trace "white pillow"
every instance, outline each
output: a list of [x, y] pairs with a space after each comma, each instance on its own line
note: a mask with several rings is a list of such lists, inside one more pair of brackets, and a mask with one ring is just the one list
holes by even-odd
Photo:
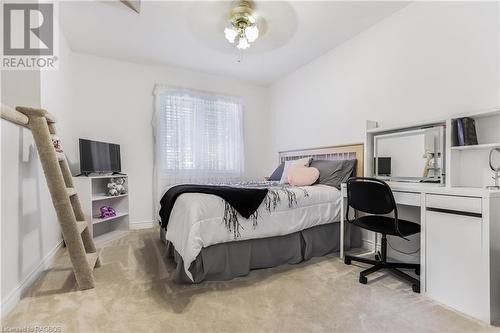
[[296, 160], [285, 161], [285, 163], [282, 175], [280, 182], [282, 184], [287, 184], [288, 182], [288, 171], [291, 166], [298, 167], [308, 167], [310, 163], [311, 159], [311, 158], [308, 157]]

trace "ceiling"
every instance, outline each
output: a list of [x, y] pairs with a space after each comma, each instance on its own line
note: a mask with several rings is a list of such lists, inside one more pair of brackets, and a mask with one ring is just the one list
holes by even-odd
[[142, 1], [140, 15], [118, 2], [79, 1], [60, 3], [60, 23], [72, 50], [116, 59], [148, 64], [157, 64], [175, 66], [204, 72], [232, 77], [263, 86], [268, 85], [333, 48], [407, 5], [409, 2], [347, 1], [304, 1], [300, 2], [270, 1], [256, 1], [255, 7], [261, 21], [262, 35], [249, 49], [243, 52], [240, 63], [237, 49], [224, 39], [223, 28], [231, 2], [223, 1], [214, 2], [208, 1]]

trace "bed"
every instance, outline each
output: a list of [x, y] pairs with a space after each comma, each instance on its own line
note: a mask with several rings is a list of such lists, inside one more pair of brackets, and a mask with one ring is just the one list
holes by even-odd
[[[223, 222], [227, 213], [227, 203], [219, 196], [202, 193], [185, 193], [178, 196], [171, 211], [167, 229], [160, 228], [160, 237], [166, 245], [166, 254], [176, 262], [175, 281], [181, 283], [198, 283], [204, 281], [220, 281], [246, 275], [253, 269], [267, 268], [285, 264], [295, 264], [314, 257], [322, 256], [340, 249], [340, 231], [341, 193], [336, 187], [318, 184], [317, 185], [285, 188], [275, 183], [265, 184], [271, 193], [281, 199], [270, 211], [271, 202], [264, 202], [258, 209], [258, 217], [246, 219], [239, 215], [239, 231], [228, 232], [227, 227]], [[363, 176], [363, 144], [346, 145], [279, 152], [279, 163], [309, 157], [316, 160], [356, 160], [357, 167], [355, 171], [356, 176]], [[346, 234], [346, 246], [349, 247], [350, 236]]]

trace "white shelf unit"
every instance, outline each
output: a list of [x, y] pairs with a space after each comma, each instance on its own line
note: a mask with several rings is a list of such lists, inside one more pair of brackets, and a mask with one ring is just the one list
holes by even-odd
[[[474, 113], [463, 114], [451, 117], [447, 122], [447, 126], [449, 129], [449, 148], [447, 152], [449, 163], [449, 186], [456, 187], [484, 187], [492, 184], [491, 176], [492, 174], [488, 164], [490, 150], [494, 148], [500, 147], [500, 107]], [[456, 125], [455, 127], [456, 120], [465, 117], [469, 117], [475, 120], [476, 130], [478, 141], [478, 145], [459, 146], [457, 142]]]
[[[451, 130], [451, 147], [454, 149], [467, 149], [495, 147], [500, 145], [500, 106], [498, 109], [475, 113], [461, 115], [452, 117], [450, 120]], [[458, 118], [468, 117], [475, 120], [476, 129], [478, 141], [478, 145], [463, 146], [459, 146], [456, 138], [457, 136], [455, 123]]]
[[[84, 176], [74, 177], [74, 183], [79, 195], [83, 210], [90, 229], [96, 244], [99, 245], [123, 235], [129, 230], [129, 206], [128, 193], [116, 196], [106, 196], [107, 185], [111, 178], [126, 178], [125, 187], [128, 188], [128, 177], [125, 175], [100, 175], [96, 176]], [[109, 218], [99, 218], [101, 206], [110, 206], [116, 211], [117, 215]]]

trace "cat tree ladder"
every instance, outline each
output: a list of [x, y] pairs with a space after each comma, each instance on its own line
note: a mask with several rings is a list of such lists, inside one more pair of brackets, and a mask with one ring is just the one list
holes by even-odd
[[1, 118], [31, 130], [38, 152], [54, 207], [62, 230], [62, 234], [69, 254], [78, 286], [81, 290], [94, 288], [95, 284], [93, 273], [93, 269], [100, 266], [99, 251], [96, 250], [88, 225], [85, 220], [78, 194], [74, 188], [72, 177], [65, 154], [56, 152], [52, 139], [56, 132], [54, 124], [57, 120], [45, 110], [18, 106], [15, 110], [2, 104], [1, 109]]

